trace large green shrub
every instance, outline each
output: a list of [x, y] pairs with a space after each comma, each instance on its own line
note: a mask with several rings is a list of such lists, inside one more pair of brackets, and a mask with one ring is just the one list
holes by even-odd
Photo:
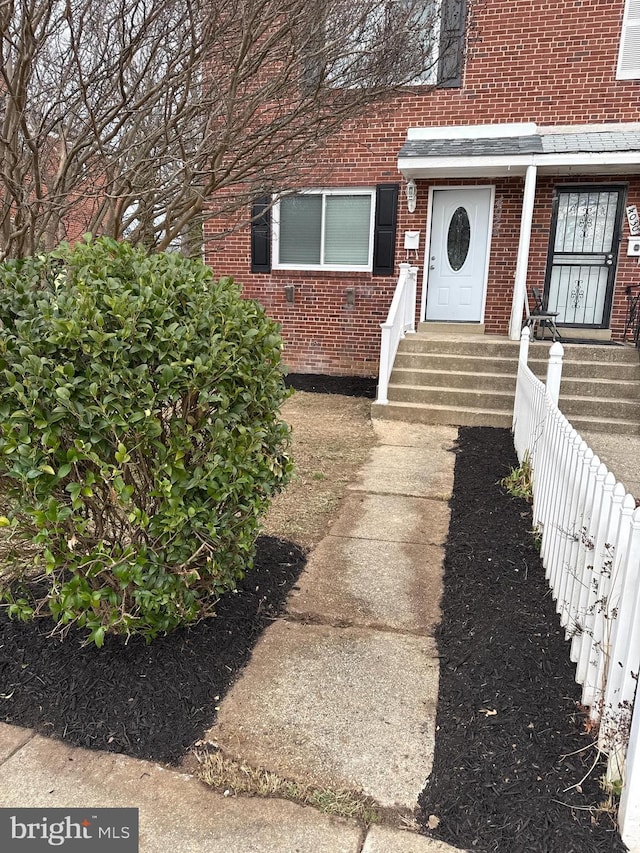
[[208, 267], [173, 253], [151, 255], [109, 239], [88, 240], [72, 249], [65, 245], [49, 255], [0, 264], [0, 483], [8, 508], [0, 523], [6, 526], [13, 547], [0, 572], [0, 593], [11, 615], [26, 619], [50, 613], [61, 627], [73, 623], [88, 628], [90, 640], [101, 646], [106, 632], [151, 637], [210, 614], [220, 593], [233, 589], [252, 561], [259, 516], [289, 476], [288, 429], [279, 417], [279, 407], [286, 395], [280, 364], [280, 339], [277, 328], [256, 303], [242, 300], [231, 280], [214, 281]]

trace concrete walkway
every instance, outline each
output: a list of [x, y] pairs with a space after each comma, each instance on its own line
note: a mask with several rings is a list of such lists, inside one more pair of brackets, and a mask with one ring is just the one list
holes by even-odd
[[[325, 539], [312, 554], [305, 573], [290, 598], [287, 615], [270, 626], [257, 645], [251, 661], [222, 704], [217, 723], [206, 736], [227, 755], [294, 780], [361, 791], [385, 807], [411, 814], [429, 773], [433, 756], [438, 667], [433, 631], [439, 617], [443, 550], [449, 519], [447, 502], [452, 488], [456, 428], [376, 422], [380, 442], [341, 505], [339, 516]], [[120, 755], [75, 749], [15, 727], [0, 725], [0, 807], [82, 807], [137, 806], [140, 810], [140, 852], [163, 853], [170, 847], [177, 853], [296, 853], [456, 853], [451, 847], [412, 833], [380, 825], [367, 830], [355, 821], [327, 817], [314, 810], [276, 799], [224, 797], [211, 791], [190, 776]]]
[[257, 644], [251, 661], [224, 701], [216, 724], [207, 736], [226, 754], [301, 782], [362, 791], [383, 806], [412, 811], [431, 767], [438, 686], [438, 664], [433, 629], [438, 620], [443, 552], [449, 521], [448, 499], [452, 490], [454, 457], [450, 450], [458, 430], [450, 427], [417, 427], [380, 421], [376, 425], [380, 441], [342, 505], [338, 519], [316, 551], [289, 602], [287, 618], [272, 625]]
[[635, 498], [640, 499], [640, 436], [623, 434], [619, 435], [595, 432], [583, 432], [582, 437], [600, 459], [615, 476]]

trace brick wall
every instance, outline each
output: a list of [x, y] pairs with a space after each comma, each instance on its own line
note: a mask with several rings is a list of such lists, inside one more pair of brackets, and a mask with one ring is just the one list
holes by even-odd
[[[463, 88], [434, 91], [416, 87], [360, 122], [353, 122], [309, 164], [308, 186], [343, 187], [350, 186], [373, 187], [378, 183], [403, 182], [397, 170], [397, 155], [409, 127], [532, 121], [542, 125], [637, 121], [640, 82], [614, 80], [624, 3], [620, 0], [472, 0], [467, 33], [467, 53]], [[377, 369], [380, 324], [386, 317], [396, 279], [356, 273], [274, 271], [272, 275], [250, 274], [249, 230], [241, 227], [228, 236], [220, 237], [230, 224], [211, 219], [205, 227], [206, 259], [217, 274], [234, 275], [247, 297], [259, 299], [272, 317], [281, 323], [285, 340], [285, 361], [294, 371], [373, 376]], [[424, 268], [428, 186], [495, 185], [495, 203], [485, 321], [487, 332], [507, 334], [510, 313], [522, 199], [522, 178], [481, 180], [418, 182], [418, 203], [414, 214], [408, 214], [403, 195], [399, 206], [397, 263], [406, 259], [401, 236], [408, 229], [421, 231], [419, 254], [411, 261], [419, 264], [419, 292]], [[529, 283], [544, 283], [553, 186], [567, 179], [539, 179], [531, 247]], [[626, 258], [626, 240], [621, 252], [611, 326], [618, 337], [624, 324], [625, 285], [639, 280], [636, 260]], [[640, 184], [636, 179], [604, 177], [601, 181], [630, 183], [629, 202], [640, 205]], [[295, 285], [294, 303], [286, 303], [284, 287]], [[348, 305], [347, 290], [354, 290], [354, 305]], [[598, 183], [599, 177], [577, 178], [573, 179]]]

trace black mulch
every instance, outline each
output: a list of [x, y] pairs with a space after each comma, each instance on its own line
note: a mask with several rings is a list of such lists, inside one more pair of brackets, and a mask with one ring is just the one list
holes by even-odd
[[[595, 756], [586, 733], [568, 650], [530, 533], [529, 505], [506, 495], [497, 482], [516, 463], [509, 431], [467, 427], [460, 430], [450, 532], [446, 551], [443, 620], [438, 632], [441, 665], [435, 760], [429, 783], [420, 797], [420, 815], [426, 829], [430, 815], [439, 817], [439, 826], [429, 834], [459, 847], [481, 853], [621, 853], [625, 850], [606, 815], [598, 820], [588, 809], [604, 799], [598, 784], [602, 766], [588, 774], [579, 793], [572, 787], [586, 775]], [[216, 617], [151, 644], [108, 638], [102, 650], [80, 646], [80, 636], [72, 634], [62, 642], [45, 639], [51, 624], [22, 625], [0, 615], [0, 720], [29, 727], [79, 746], [114, 751], [176, 764], [214, 721], [216, 707], [244, 664], [264, 627], [282, 610], [284, 601], [304, 566], [304, 553], [292, 543], [262, 536], [259, 541], [256, 564], [236, 593], [223, 598]], [[299, 385], [305, 390], [359, 395], [371, 380], [306, 376]]]
[[441, 821], [431, 835], [468, 850], [507, 853], [590, 853], [625, 850], [607, 814], [598, 818], [588, 810], [605, 799], [598, 783], [604, 767], [595, 768], [581, 784], [581, 793], [572, 787], [587, 774], [595, 757], [594, 749], [584, 749], [594, 738], [585, 732], [585, 718], [579, 706], [580, 688], [574, 683], [574, 669], [531, 533], [530, 506], [507, 495], [497, 482], [517, 463], [509, 431], [485, 428], [462, 428], [459, 435], [450, 530], [446, 550], [442, 622], [437, 633], [441, 661], [435, 757], [432, 774], [419, 800], [424, 827], [432, 814]]
[[266, 625], [281, 612], [287, 595], [306, 563], [304, 553], [295, 544], [271, 537], [259, 537], [254, 570], [248, 572], [237, 593], [226, 595], [218, 604], [216, 617], [147, 644], [135, 637], [127, 645], [119, 638], [108, 637], [102, 650], [81, 646], [82, 632], [71, 632], [63, 642], [45, 637], [53, 625], [46, 619], [27, 625], [9, 620], [3, 610], [0, 616], [0, 721], [28, 727], [80, 747], [118, 752], [167, 763], [177, 763], [214, 722], [216, 706], [250, 656], [253, 646]]
[[373, 399], [376, 395], [377, 380], [373, 378], [354, 376], [334, 376], [313, 374], [291, 373], [284, 378], [287, 386], [302, 391], [329, 394], [339, 394], [347, 396], [361, 397]]

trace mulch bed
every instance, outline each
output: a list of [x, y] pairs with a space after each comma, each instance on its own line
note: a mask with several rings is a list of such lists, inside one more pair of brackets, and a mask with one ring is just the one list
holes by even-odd
[[295, 544], [271, 537], [259, 537], [254, 569], [248, 572], [237, 593], [224, 596], [217, 605], [217, 616], [160, 638], [148, 646], [137, 636], [125, 644], [121, 638], [107, 637], [103, 649], [80, 645], [86, 632], [71, 632], [63, 641], [46, 638], [53, 625], [48, 619], [26, 624], [9, 620], [4, 611], [0, 615], [0, 720], [33, 729], [76, 746], [116, 752], [167, 763], [177, 763], [214, 722], [215, 708], [250, 657], [252, 648], [267, 624], [281, 613], [288, 593], [303, 569], [306, 555]]
[[[531, 533], [531, 513], [527, 502], [508, 496], [498, 482], [517, 463], [509, 431], [485, 428], [462, 428], [459, 433], [450, 529], [446, 549], [442, 624], [436, 632], [441, 661], [434, 768], [420, 799], [420, 819], [426, 831], [430, 815], [441, 821], [429, 834], [466, 850], [508, 853], [590, 853], [627, 850], [616, 833], [609, 815], [590, 811], [606, 798], [599, 784], [604, 769], [601, 765], [589, 772], [596, 754], [588, 745], [594, 740], [585, 730], [585, 715], [579, 705], [580, 691], [574, 680], [574, 669]], [[579, 792], [574, 786], [586, 775]]]
[[[580, 693], [533, 539], [529, 505], [507, 495], [497, 482], [517, 463], [508, 430], [463, 427], [459, 437], [450, 532], [446, 550], [443, 620], [437, 634], [441, 661], [435, 758], [431, 776], [420, 798], [419, 813], [426, 833], [463, 849], [487, 853], [623, 853], [624, 848], [607, 815], [591, 812], [605, 797], [599, 786], [602, 766], [587, 774], [594, 758], [579, 702]], [[261, 536], [255, 566], [236, 593], [220, 600], [217, 617], [146, 645], [137, 638], [127, 643], [108, 637], [102, 650], [80, 646], [81, 635], [70, 634], [63, 642], [46, 639], [51, 623], [20, 624], [0, 613], [0, 720], [33, 729], [76, 745], [177, 764], [214, 721], [216, 707], [248, 659], [260, 633], [280, 612], [306, 561], [303, 551], [290, 542]], [[316, 384], [313, 376], [301, 378], [300, 389], [365, 396], [368, 380], [346, 379]], [[427, 830], [430, 816], [440, 819], [437, 829]], [[586, 775], [579, 792], [573, 786]]]
[[375, 399], [378, 379], [358, 376], [335, 376], [311, 374], [291, 373], [285, 377], [286, 385], [296, 390], [326, 394], [338, 394], [355, 397]]

